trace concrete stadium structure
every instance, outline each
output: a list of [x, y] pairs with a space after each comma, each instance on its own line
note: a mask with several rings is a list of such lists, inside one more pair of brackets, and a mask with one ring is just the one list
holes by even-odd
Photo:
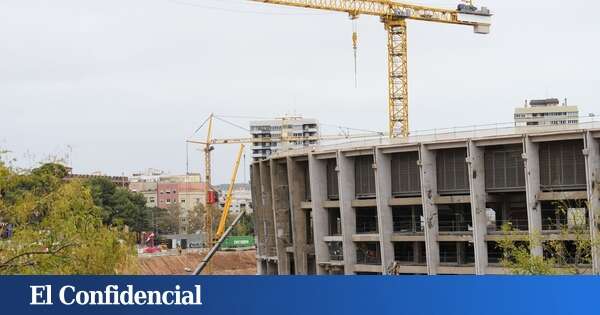
[[[251, 167], [252, 189], [257, 241], [257, 265], [259, 274], [385, 274], [395, 262], [400, 274], [502, 274], [506, 272], [499, 263], [501, 254], [495, 243], [504, 237], [501, 227], [508, 222], [517, 232], [509, 237], [522, 238], [530, 234], [540, 235], [544, 240], [557, 239], [568, 243], [573, 242], [573, 235], [562, 233], [563, 227], [572, 225], [572, 217], [583, 214], [593, 240], [599, 239], [597, 222], [600, 215], [600, 123], [592, 121], [571, 126], [476, 129], [461, 131], [412, 136], [407, 139], [382, 139], [278, 152], [266, 160], [253, 163]], [[594, 249], [589, 273], [600, 273], [600, 251]], [[566, 213], [556, 212], [555, 201], [568, 204]], [[546, 255], [541, 246], [532, 246], [531, 251], [534, 255]]]

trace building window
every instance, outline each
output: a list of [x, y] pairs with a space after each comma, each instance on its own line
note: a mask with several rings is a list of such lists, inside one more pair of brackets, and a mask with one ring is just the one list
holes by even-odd
[[185, 203], [187, 201], [185, 199], [181, 199], [181, 203]]

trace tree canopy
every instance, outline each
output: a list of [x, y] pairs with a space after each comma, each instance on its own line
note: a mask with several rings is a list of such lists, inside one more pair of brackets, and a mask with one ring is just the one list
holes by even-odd
[[148, 224], [150, 210], [146, 208], [146, 202], [144, 196], [138, 193], [132, 192], [124, 188], [119, 187], [108, 178], [97, 177], [89, 179], [85, 182], [86, 186], [90, 189], [94, 204], [102, 209], [102, 219], [104, 224], [119, 226], [126, 225], [132, 230], [138, 232], [151, 229]]
[[134, 255], [134, 248], [129, 235], [121, 229], [103, 224], [105, 209], [97, 204], [91, 186], [78, 180], [65, 181], [66, 169], [58, 164], [47, 164], [25, 173], [18, 173], [0, 163], [0, 221], [13, 229], [11, 235], [8, 239], [0, 239], [0, 274], [111, 274], [135, 272]]

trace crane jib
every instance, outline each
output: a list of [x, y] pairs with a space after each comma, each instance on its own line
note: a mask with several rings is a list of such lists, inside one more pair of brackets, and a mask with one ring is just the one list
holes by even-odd
[[380, 17], [388, 34], [388, 129], [390, 137], [409, 137], [409, 116], [407, 56], [407, 27], [405, 21], [409, 19], [440, 23], [472, 26], [475, 33], [486, 34], [490, 32], [492, 13], [485, 7], [478, 8], [472, 5], [472, 1], [458, 5], [455, 10], [402, 3], [390, 0], [249, 0], [251, 1], [286, 6], [348, 13], [353, 20], [360, 15], [370, 15]]

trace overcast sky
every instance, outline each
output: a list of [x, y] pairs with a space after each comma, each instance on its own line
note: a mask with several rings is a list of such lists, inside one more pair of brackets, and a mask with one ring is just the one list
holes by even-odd
[[[359, 19], [358, 89], [354, 87], [351, 41], [352, 24], [346, 15], [299, 9], [280, 8], [238, 0], [0, 0], [0, 149], [10, 150], [21, 166], [31, 165], [50, 155], [69, 155], [77, 173], [100, 171], [114, 176], [152, 167], [175, 173], [186, 172], [186, 142], [210, 112], [226, 115], [272, 117], [294, 112], [330, 124], [385, 131], [387, 118], [386, 35], [378, 18], [365, 16]], [[486, 0], [476, 3], [488, 7], [495, 13], [491, 35], [476, 35], [467, 27], [409, 21], [409, 76], [411, 129], [418, 130], [511, 121], [514, 107], [522, 105], [525, 99], [552, 97], [568, 98], [570, 104], [579, 105], [581, 113], [599, 112], [600, 36], [599, 1]], [[215, 183], [228, 182], [236, 148], [219, 146], [215, 154]], [[244, 131], [217, 123], [217, 137], [244, 136]], [[190, 171], [201, 170], [201, 151], [190, 150]], [[454, 8], [456, 1], [420, 0], [421, 3]], [[247, 125], [247, 120], [237, 118], [236, 123]]]

